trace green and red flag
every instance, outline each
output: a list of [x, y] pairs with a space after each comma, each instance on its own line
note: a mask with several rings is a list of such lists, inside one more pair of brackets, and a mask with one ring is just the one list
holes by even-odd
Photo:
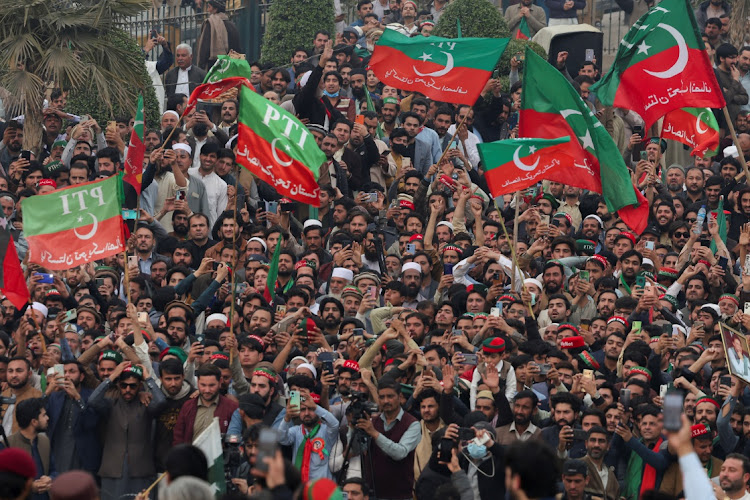
[[108, 178], [76, 185], [48, 193], [27, 198], [22, 201], [22, 208], [24, 216], [24, 234], [29, 246], [28, 255], [29, 261], [40, 265], [48, 269], [64, 270], [117, 254], [125, 249], [123, 237], [123, 223], [121, 206], [124, 199], [122, 173]]
[[141, 187], [144, 157], [145, 153], [144, 136], [144, 115], [143, 96], [139, 95], [136, 114], [124, 166], [124, 174], [123, 181], [131, 184], [139, 196], [141, 192]]
[[30, 294], [24, 276], [12, 236], [7, 226], [7, 221], [4, 219], [0, 219], [0, 258], [3, 262], [0, 266], [0, 291], [19, 310], [30, 301]]
[[278, 273], [278, 268], [282, 243], [281, 239], [279, 239], [276, 244], [267, 276], [266, 287], [263, 294], [266, 301], [269, 303], [275, 298]]
[[531, 40], [531, 34], [526, 17], [522, 16], [515, 38], [523, 40]]
[[527, 47], [521, 104], [519, 130], [521, 137], [554, 138], [569, 136], [577, 139], [569, 142], [566, 148], [566, 154], [574, 159], [566, 166], [565, 177], [550, 175], [545, 178], [602, 194], [610, 212], [618, 211], [619, 215], [628, 226], [640, 234], [646, 227], [648, 216], [648, 202], [632, 183], [630, 173], [614, 141], [573, 87], [557, 69]]
[[189, 98], [186, 108], [183, 112], [183, 116], [188, 115], [197, 104], [199, 100], [211, 100], [216, 98], [229, 90], [239, 86], [246, 86], [251, 88], [252, 86], [248, 78], [237, 76], [233, 76], [218, 81], [214, 83], [203, 83], [194, 89]]
[[726, 103], [707, 54], [688, 0], [664, 0], [639, 18], [621, 42], [615, 61], [605, 76], [590, 88], [604, 105], [633, 110], [645, 119], [646, 129], [671, 110], [689, 107], [722, 108]]
[[369, 67], [382, 82], [396, 88], [418, 92], [434, 100], [452, 103], [473, 105], [491, 76], [497, 62], [502, 55], [509, 41], [509, 38], [464, 38], [452, 39], [437, 37], [417, 37], [411, 38], [392, 30], [387, 29], [379, 39], [369, 63]]
[[320, 167], [326, 160], [326, 156], [317, 145], [312, 134], [308, 130], [296, 117], [248, 88], [244, 86], [240, 88], [238, 140], [236, 158], [238, 163], [275, 189], [281, 195], [316, 207], [320, 206], [319, 194], [320, 189], [317, 183]]
[[219, 55], [214, 65], [209, 70], [204, 79], [203, 83], [215, 83], [227, 78], [234, 77], [239, 77], [251, 80], [251, 67], [245, 58], [233, 58], [227, 55]]
[[226, 481], [224, 473], [224, 458], [221, 432], [218, 417], [213, 417], [210, 425], [197, 436], [194, 439], [192, 444], [203, 452], [208, 466], [206, 479], [217, 499], [226, 492]]
[[[727, 241], [727, 215], [724, 209], [724, 196], [720, 196], [719, 204], [716, 211], [711, 211], [709, 216], [716, 221], [718, 228], [719, 236], [722, 241]], [[710, 248], [711, 252], [715, 254], [717, 250], [717, 248], [714, 238], [711, 239]]]
[[691, 155], [702, 158], [715, 156], [718, 152], [719, 144], [719, 128], [716, 118], [710, 108], [682, 108], [677, 110], [670, 111], [663, 119], [661, 137], [665, 139], [670, 139], [692, 147]]
[[557, 139], [547, 139], [527, 138], [503, 140], [490, 143], [481, 143], [477, 145], [480, 156], [484, 166], [484, 176], [493, 198], [525, 189], [544, 179], [551, 179], [551, 175], [557, 178], [564, 178], [576, 173], [571, 166], [573, 158], [567, 155], [568, 145], [571, 137], [562, 137]]

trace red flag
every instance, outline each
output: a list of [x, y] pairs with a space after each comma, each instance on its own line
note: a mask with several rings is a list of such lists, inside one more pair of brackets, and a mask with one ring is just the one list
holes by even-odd
[[17, 309], [21, 309], [30, 300], [30, 296], [17, 253], [13, 239], [8, 229], [4, 227], [0, 227], [0, 259], [2, 259], [2, 265], [0, 268], [0, 290]]
[[133, 186], [139, 196], [141, 192], [141, 183], [145, 151], [144, 138], [144, 119], [143, 96], [139, 95], [137, 107], [137, 111], [125, 161], [123, 180]]
[[253, 87], [248, 79], [243, 77], [229, 77], [214, 83], [205, 83], [196, 87], [189, 97], [188, 104], [182, 116], [188, 115], [196, 105], [198, 100], [207, 100], [215, 98], [227, 91], [238, 86], [243, 85], [253, 90]]

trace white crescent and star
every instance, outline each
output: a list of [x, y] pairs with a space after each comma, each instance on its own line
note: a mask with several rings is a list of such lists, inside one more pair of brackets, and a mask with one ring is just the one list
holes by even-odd
[[[276, 143], [279, 139], [275, 137], [271, 143], [271, 151], [274, 159], [280, 166], [285, 167], [290, 166], [293, 162], [293, 160], [286, 161], [282, 161], [277, 154]], [[289, 153], [289, 146], [286, 146], [287, 153]]]
[[[678, 57], [673, 66], [664, 71], [654, 72], [644, 69], [644, 72], [659, 79], [669, 79], [681, 73], [686, 66], [689, 58], [688, 49], [684, 38], [679, 30], [668, 24], [659, 23], [656, 27], [667, 31], [676, 40], [678, 47]], [[643, 44], [643, 46], [648, 47], [642, 51], [647, 54], [647, 48], [651, 48]], [[639, 52], [641, 52], [641, 46], [639, 46]]]
[[[536, 169], [539, 163], [540, 159], [538, 157], [532, 165], [527, 165], [522, 162], [519, 157], [519, 152], [523, 146], [521, 145], [516, 148], [513, 157], [513, 161], [516, 167], [524, 171], [532, 171]], [[529, 148], [529, 151], [532, 155], [535, 151], [535, 148], [533, 146]]]
[[[590, 148], [595, 150], [596, 149], [593, 142], [591, 137], [590, 130], [587, 128], [584, 136], [578, 137], [584, 149]], [[581, 111], [570, 109], [564, 109], [559, 111], [561, 115], [567, 122], [568, 116], [573, 115], [582, 115]]]
[[695, 127], [699, 134], [703, 134], [707, 132], [709, 130], [708, 128], [702, 129], [701, 126], [701, 122], [702, 122], [701, 118], [704, 112], [705, 111], [701, 111], [698, 115], [696, 119], [696, 122]]
[[[79, 239], [83, 240], [87, 240], [92, 238], [96, 234], [98, 227], [98, 221], [96, 217], [91, 213], [87, 213], [93, 220], [93, 226], [91, 230], [87, 233], [83, 234], [83, 235], [78, 233], [77, 228], [74, 229], [74, 233]], [[79, 223], [83, 223], [83, 217], [79, 216], [77, 220]]]
[[[440, 77], [445, 75], [452, 71], [454, 67], [454, 62], [452, 54], [448, 52], [443, 51], [441, 52], [447, 56], [447, 61], [445, 66], [443, 69], [430, 73], [423, 73], [418, 70], [414, 65], [413, 70], [417, 75], [421, 76], [425, 76]], [[425, 62], [432, 59], [432, 55], [423, 52], [422, 56], [418, 58], [421, 59]]]

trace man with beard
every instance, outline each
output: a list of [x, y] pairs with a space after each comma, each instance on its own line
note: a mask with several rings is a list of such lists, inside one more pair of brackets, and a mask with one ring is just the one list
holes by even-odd
[[563, 288], [565, 277], [563, 265], [559, 261], [551, 260], [545, 264], [542, 275], [542, 279], [544, 286], [544, 292], [542, 296], [539, 300], [540, 305], [540, 309], [546, 308], [549, 298], [553, 295], [561, 292]]
[[219, 228], [218, 233], [221, 240], [205, 252], [205, 257], [212, 258], [219, 261], [222, 250], [227, 247], [232, 248], [237, 248], [240, 255], [245, 254], [247, 241], [239, 235], [240, 228], [238, 226], [234, 211], [227, 210], [220, 215], [218, 219], [218, 224]]
[[189, 399], [193, 389], [189, 383], [185, 381], [184, 376], [183, 364], [177, 359], [166, 359], [159, 364], [161, 388], [166, 400], [155, 419], [156, 431], [155, 454], [158, 471], [164, 470], [166, 457], [173, 444], [173, 432], [181, 409], [184, 403]]
[[349, 82], [351, 95], [355, 100], [355, 109], [359, 110], [361, 108], [361, 104], [366, 101], [367, 97], [365, 89], [366, 77], [367, 71], [362, 68], [355, 68], [350, 71]]
[[[713, 437], [711, 431], [704, 424], [696, 424], [691, 427], [690, 438], [691, 436], [692, 447], [710, 479], [718, 478], [724, 461], [712, 456], [712, 445]], [[683, 473], [680, 469], [679, 463], [672, 463], [666, 471], [660, 486], [659, 491], [667, 494], [676, 498], [683, 492]]]
[[9, 398], [14, 397], [17, 403], [13, 404], [0, 406], [0, 412], [3, 416], [3, 420], [2, 424], [6, 435], [10, 435], [18, 430], [18, 425], [15, 415], [15, 406], [23, 400], [42, 397], [42, 392], [32, 386], [31, 380], [32, 370], [31, 363], [23, 356], [17, 356], [10, 359], [7, 366], [6, 379], [8, 387], [0, 394], [3, 398]]
[[705, 178], [703, 170], [697, 167], [692, 167], [687, 170], [685, 182], [686, 190], [687, 204], [690, 204], [700, 202], [704, 200], [704, 194]]
[[411, 163], [415, 170], [424, 177], [429, 170], [432, 163], [432, 153], [430, 144], [417, 137], [423, 127], [423, 121], [418, 114], [410, 111], [403, 115], [403, 127], [408, 136], [405, 151], [396, 148], [392, 145], [393, 150], [400, 154], [411, 159]]
[[276, 374], [269, 369], [265, 368], [260, 368], [255, 370], [250, 381], [250, 393], [259, 395], [263, 399], [264, 407], [263, 425], [277, 428], [279, 422], [275, 422], [284, 408], [275, 402], [276, 392]]
[[[295, 253], [282, 249], [279, 255], [277, 278], [275, 285], [276, 294], [282, 293], [288, 290], [293, 284], [292, 277], [296, 260]], [[281, 244], [280, 240], [277, 244]]]
[[585, 442], [586, 454], [582, 459], [588, 469], [589, 482], [585, 489], [586, 492], [599, 496], [606, 500], [619, 500], [619, 484], [615, 473], [604, 463], [604, 459], [608, 452], [609, 448], [609, 435], [603, 427], [597, 426], [590, 428]]
[[590, 214], [583, 219], [581, 232], [581, 236], [596, 243], [595, 250], [593, 250], [597, 253], [602, 250], [603, 230], [603, 224], [602, 220], [598, 215]]
[[215, 171], [215, 168], [218, 157], [219, 147], [215, 142], [207, 142], [200, 148], [199, 155], [199, 166], [192, 168], [188, 170], [189, 175], [199, 178], [204, 183], [209, 209], [209, 224], [212, 226], [222, 212], [226, 210], [228, 202], [227, 189], [227, 183], [221, 179]]
[[[333, 269], [328, 285], [328, 297], [336, 299], [337, 301], [341, 298], [344, 288], [353, 282], [353, 273], [351, 270], [341, 267], [337, 267]], [[322, 301], [321, 306], [322, 308]]]
[[748, 481], [750, 481], [750, 462], [746, 456], [738, 453], [729, 454], [721, 467], [719, 478], [719, 484], [728, 499], [733, 500], [746, 500], [750, 499], [750, 493], [746, 493], [746, 486]]
[[[35, 479], [31, 485], [31, 495], [25, 498], [36, 500], [49, 500], [48, 492], [52, 484], [52, 476], [56, 476], [55, 464], [50, 453], [50, 441], [45, 432], [48, 428], [49, 418], [46, 412], [43, 398], [32, 398], [19, 403], [16, 412], [19, 423], [19, 431], [7, 437], [6, 443], [8, 447], [23, 450], [34, 459], [36, 470]], [[9, 465], [6, 458], [4, 467], [6, 472]], [[9, 480], [7, 471], [4, 475], [5, 481]], [[4, 498], [9, 498], [5, 493]]]
[[189, 228], [188, 223], [188, 215], [186, 212], [179, 210], [173, 210], [172, 225], [173, 231], [167, 234], [168, 236], [177, 240], [178, 241], [184, 241], [188, 239]]
[[[368, 269], [380, 273], [379, 255], [383, 255], [383, 248], [384, 244], [382, 235], [378, 231], [368, 229], [363, 240], [363, 255], [361, 259], [362, 263], [362, 272]], [[379, 246], [376, 246], [375, 240], [376, 236], [379, 242]]]
[[439, 415], [439, 410], [441, 395], [435, 389], [423, 384], [428, 379], [421, 379], [417, 384], [415, 388], [414, 401], [418, 406], [420, 413], [420, 420], [421, 438], [415, 451], [414, 470], [414, 477], [419, 477], [422, 472], [428, 465], [432, 451], [432, 437], [434, 433], [445, 426]]
[[552, 396], [550, 402], [553, 424], [541, 430], [541, 439], [558, 452], [558, 456], [566, 456], [572, 458], [580, 458], [585, 455], [585, 450], [583, 442], [573, 440], [573, 431], [581, 409], [582, 401], [570, 392], [560, 392]]
[[64, 361], [64, 376], [48, 375], [48, 382], [45, 406], [50, 419], [47, 433], [50, 437], [52, 454], [57, 472], [62, 473], [75, 469], [82, 469], [94, 474], [99, 465], [101, 452], [98, 440], [91, 435], [96, 430], [97, 418], [93, 411], [87, 408], [86, 403], [94, 390], [80, 387], [86, 373], [77, 361]]
[[321, 300], [318, 314], [324, 325], [323, 333], [328, 338], [336, 339], [339, 331], [339, 327], [343, 318], [344, 310], [343, 304], [336, 298], [329, 296]]
[[[294, 466], [300, 470], [303, 482], [324, 478], [333, 478], [328, 465], [330, 453], [338, 438], [339, 423], [335, 416], [317, 404], [316, 400], [320, 397], [307, 391], [301, 390], [300, 406], [292, 405], [290, 399], [287, 405], [287, 411], [278, 429], [280, 445], [293, 446]], [[293, 425], [291, 420], [299, 417], [300, 425]]]
[[362, 165], [360, 155], [352, 150], [353, 148], [348, 147], [354, 123], [345, 118], [341, 118], [332, 125], [331, 132], [337, 139], [337, 147], [333, 157], [340, 165], [347, 177], [348, 186], [351, 191], [360, 191], [363, 184], [369, 181], [369, 164], [366, 168]]
[[[235, 164], [236, 157], [232, 150], [227, 148], [221, 148], [218, 153], [215, 169], [216, 174], [227, 184], [228, 208], [232, 209], [245, 206], [246, 192], [244, 187], [238, 183], [234, 176], [236, 163]], [[256, 191], [257, 198], [257, 187], [254, 180], [250, 179], [250, 189]], [[259, 199], [250, 199], [252, 205], [257, 206]]]
[[402, 307], [411, 308], [415, 308], [418, 303], [423, 300], [428, 300], [419, 294], [422, 287], [423, 276], [421, 266], [413, 261], [402, 265], [401, 280], [406, 286], [407, 294], [407, 298]]
[[[164, 396], [150, 375], [146, 378], [146, 384], [151, 397], [150, 403], [146, 406], [138, 397], [144, 376], [144, 369], [141, 365], [132, 366], [130, 362], [123, 362], [98, 386], [89, 399], [88, 404], [97, 414], [102, 421], [103, 427], [103, 449], [107, 450], [102, 459], [98, 474], [102, 479], [102, 491], [110, 493], [105, 498], [115, 499], [125, 495], [132, 496], [143, 490], [151, 483], [156, 472], [151, 441], [153, 417], [158, 409], [164, 402]], [[112, 396], [111, 388], [116, 383], [117, 387]]]
[[400, 122], [399, 122], [398, 118], [400, 111], [400, 106], [398, 98], [394, 97], [384, 97], [381, 112], [381, 128], [383, 131], [386, 138], [393, 138], [392, 134], [398, 127]]
[[233, 413], [238, 407], [237, 402], [220, 394], [220, 390], [222, 374], [218, 366], [211, 364], [205, 364], [196, 372], [197, 386], [199, 393], [198, 398], [188, 400], [181, 408], [174, 429], [173, 445], [177, 445], [182, 443], [191, 444], [195, 436], [197, 436], [210, 425], [214, 417], [219, 417], [220, 432], [225, 434]]
[[229, 130], [233, 125], [237, 123], [238, 109], [238, 102], [234, 99], [230, 99], [223, 102], [221, 108], [221, 121], [216, 127], [230, 137]]
[[614, 313], [615, 303], [618, 297], [615, 291], [607, 289], [600, 292], [597, 301], [597, 314], [603, 318], [610, 318]]
[[672, 164], [667, 170], [666, 179], [667, 177], [667, 188], [671, 196], [675, 197], [682, 194], [685, 181], [685, 174], [682, 167], [676, 164]]
[[513, 404], [512, 410], [513, 416], [513, 422], [497, 429], [497, 437], [496, 441], [500, 444], [506, 446], [516, 441], [525, 441], [531, 439], [541, 439], [541, 430], [531, 422], [537, 413], [538, 397], [532, 390], [522, 390], [516, 394]]
[[581, 226], [582, 218], [580, 207], [580, 199], [581, 189], [573, 186], [565, 186], [563, 202], [558, 209], [558, 213], [564, 213], [569, 215], [571, 219], [571, 227], [576, 229]]
[[656, 226], [660, 231], [662, 235], [667, 235], [675, 219], [675, 211], [672, 203], [664, 199], [660, 199], [654, 202], [656, 205]]
[[341, 165], [335, 155], [339, 148], [338, 139], [336, 135], [329, 133], [323, 137], [320, 146], [321, 151], [326, 155], [327, 161], [320, 166], [318, 185], [331, 185], [334, 189], [338, 188], [341, 193], [346, 197], [351, 197], [351, 192], [349, 188], [347, 171]]
[[[621, 495], [627, 498], [639, 498], [639, 492], [655, 488], [660, 482], [668, 464], [667, 459], [659, 453], [662, 444], [664, 440], [662, 436], [663, 422], [661, 418], [661, 409], [649, 404], [639, 409], [640, 418], [637, 422], [640, 438], [635, 438], [629, 427], [624, 425], [618, 425], [615, 432], [625, 443], [623, 458], [627, 459], [627, 468], [625, 474], [626, 479], [622, 488]], [[655, 465], [649, 471], [645, 466], [647, 460]], [[628, 455], [637, 454], [639, 459]]]
[[345, 360], [338, 368], [336, 386], [335, 392], [330, 396], [329, 400], [332, 407], [337, 406], [339, 407], [338, 411], [332, 408], [332, 412], [341, 420], [349, 403], [352, 389], [351, 387], [353, 378], [360, 373], [360, 368], [358, 362], [351, 360]]
[[358, 185], [361, 186], [361, 190], [368, 190], [368, 185], [370, 182], [370, 169], [379, 162], [381, 158], [379, 149], [374, 137], [369, 133], [367, 127], [363, 124], [354, 122], [346, 148], [356, 155], [359, 158], [361, 178]]
[[8, 121], [3, 133], [2, 143], [0, 145], [0, 164], [5, 171], [6, 175], [9, 174], [9, 170], [10, 164], [18, 160], [22, 148], [23, 138], [23, 125], [14, 120]]

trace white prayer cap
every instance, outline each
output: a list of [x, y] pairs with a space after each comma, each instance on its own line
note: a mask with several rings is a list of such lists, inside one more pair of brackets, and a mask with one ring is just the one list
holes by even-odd
[[589, 219], [594, 219], [599, 223], [600, 227], [603, 227], [603, 222], [602, 220], [598, 215], [594, 214], [590, 214], [584, 218], [584, 220]]
[[176, 111], [172, 110], [166, 110], [162, 115], [162, 117], [166, 116], [166, 115], [170, 114], [174, 115], [179, 121], [180, 116], [179, 115]]
[[266, 242], [262, 239], [258, 237], [253, 237], [249, 239], [248, 242], [249, 244], [252, 240], [253, 241], [260, 243], [265, 251], [268, 251]]
[[339, 267], [334, 269], [331, 276], [333, 278], [340, 278], [344, 279], [350, 283], [353, 279], [353, 272], [348, 269]]
[[403, 274], [408, 270], [414, 270], [420, 273], [422, 272], [422, 268], [419, 264], [412, 262], [411, 262], [404, 264], [402, 267], [402, 274]]
[[309, 219], [304, 222], [303, 226], [303, 230], [308, 228], [309, 227], [314, 226], [323, 228], [322, 227], [322, 222], [316, 219]]
[[527, 285], [531, 284], [536, 286], [540, 290], [544, 290], [542, 283], [538, 280], [534, 278], [528, 278], [523, 281], [523, 283]]
[[186, 144], [178, 142], [172, 145], [172, 149], [175, 150], [181, 150], [186, 151], [189, 155], [193, 152], [192, 151], [191, 147], [187, 144]]
[[215, 320], [219, 320], [221, 321], [226, 325], [228, 321], [228, 319], [226, 315], [219, 313], [215, 313], [210, 315], [206, 318], [206, 324], [208, 325], [211, 321]]
[[736, 146], [735, 145], [731, 145], [723, 149], [724, 157], [728, 157], [730, 156], [734, 158], [738, 158], [739, 156], [738, 150]]
[[314, 378], [317, 378], [317, 371], [313, 365], [309, 363], [303, 363], [298, 366], [296, 370], [305, 369], [309, 370], [313, 375]]
[[32, 309], [33, 309], [42, 313], [45, 318], [47, 317], [48, 313], [48, 309], [44, 304], [37, 302], [33, 302], [32, 305]]

